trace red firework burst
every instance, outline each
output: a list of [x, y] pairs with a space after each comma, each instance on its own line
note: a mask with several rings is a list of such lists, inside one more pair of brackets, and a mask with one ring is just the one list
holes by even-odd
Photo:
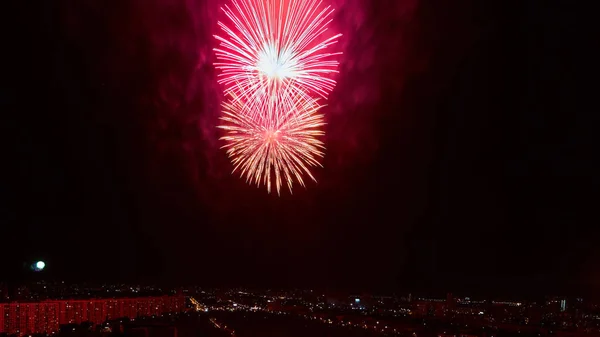
[[319, 159], [323, 157], [324, 143], [318, 138], [325, 133], [321, 130], [324, 123], [324, 116], [319, 113], [320, 105], [313, 99], [306, 99], [302, 96], [296, 96], [292, 110], [275, 112], [270, 109], [251, 116], [239, 112], [244, 108], [242, 101], [233, 99], [229, 102], [223, 104], [223, 124], [218, 127], [224, 129], [227, 133], [220, 139], [228, 142], [224, 147], [235, 166], [233, 172], [240, 171], [240, 176], [245, 176], [247, 181], [265, 185], [270, 193], [273, 183], [279, 193], [284, 181], [291, 192], [294, 181], [304, 186], [302, 175], [307, 174], [312, 180], [316, 181], [308, 167], [321, 166]]
[[273, 106], [287, 105], [286, 110], [291, 110], [296, 97], [300, 95], [310, 97], [316, 95], [325, 99], [335, 86], [335, 80], [328, 76], [336, 71], [338, 64], [334, 56], [342, 53], [326, 51], [342, 34], [327, 37], [327, 27], [330, 22], [333, 11], [329, 6], [323, 6], [321, 0], [233, 0], [232, 5], [221, 8], [229, 19], [230, 26], [218, 22], [226, 37], [214, 36], [220, 41], [219, 48], [215, 48], [217, 59], [216, 68], [221, 70], [219, 82], [225, 86], [225, 93], [240, 98], [248, 98], [241, 112], [253, 114], [265, 110], [261, 105], [267, 104]]

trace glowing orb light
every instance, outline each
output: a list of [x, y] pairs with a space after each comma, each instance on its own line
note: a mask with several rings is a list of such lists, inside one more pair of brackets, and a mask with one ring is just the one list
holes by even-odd
[[43, 261], [39, 261], [35, 263], [33, 267], [34, 271], [38, 272], [44, 270], [45, 266], [46, 268], [46, 263]]

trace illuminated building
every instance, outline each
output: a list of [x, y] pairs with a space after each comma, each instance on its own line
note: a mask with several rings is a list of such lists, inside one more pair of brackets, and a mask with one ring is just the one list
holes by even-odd
[[57, 332], [60, 325], [69, 324], [80, 324], [84, 322], [90, 322], [94, 324], [100, 324], [108, 320], [127, 317], [132, 318], [146, 316], [158, 316], [166, 313], [183, 311], [185, 307], [185, 296], [162, 296], [155, 297], [73, 300], [59, 300], [55, 301], [29, 302], [0, 303], [0, 333], [15, 334], [19, 336], [27, 334]]
[[56, 303], [44, 302], [38, 303], [16, 303], [0, 304], [0, 333], [16, 334], [21, 335], [28, 333], [32, 333], [46, 331], [58, 331], [58, 326], [57, 307]]

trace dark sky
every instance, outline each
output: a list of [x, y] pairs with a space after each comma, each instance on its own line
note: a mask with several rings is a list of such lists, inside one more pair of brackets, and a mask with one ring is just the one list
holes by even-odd
[[187, 0], [57, 1], [18, 1], [3, 5], [1, 98], [2, 142], [0, 205], [3, 251], [0, 255], [0, 277], [14, 279], [25, 261], [40, 258], [48, 260], [48, 278], [265, 286], [306, 286], [375, 289], [413, 289], [427, 291], [473, 291], [511, 294], [580, 291], [594, 294], [600, 285], [597, 216], [599, 181], [595, 127], [599, 118], [590, 66], [596, 59], [589, 50], [591, 23], [575, 2], [539, 0], [511, 1], [336, 0], [335, 30], [344, 33], [340, 46], [343, 50], [338, 85], [328, 100], [325, 168], [315, 171], [319, 182], [276, 197], [229, 174], [231, 167], [220, 145], [216, 126], [221, 94], [212, 65], [218, 1]]

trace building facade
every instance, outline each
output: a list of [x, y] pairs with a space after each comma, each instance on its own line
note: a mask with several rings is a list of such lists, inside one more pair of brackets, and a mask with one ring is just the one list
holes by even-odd
[[26, 302], [0, 303], [0, 333], [15, 334], [21, 336], [26, 334], [58, 332], [60, 325], [68, 324], [79, 324], [83, 322], [90, 322], [94, 324], [100, 324], [108, 320], [123, 318], [133, 318], [147, 316], [158, 316], [163, 314], [180, 312], [185, 309], [185, 296], [162, 296], [155, 297], [73, 300], [51, 300], [39, 302]]

